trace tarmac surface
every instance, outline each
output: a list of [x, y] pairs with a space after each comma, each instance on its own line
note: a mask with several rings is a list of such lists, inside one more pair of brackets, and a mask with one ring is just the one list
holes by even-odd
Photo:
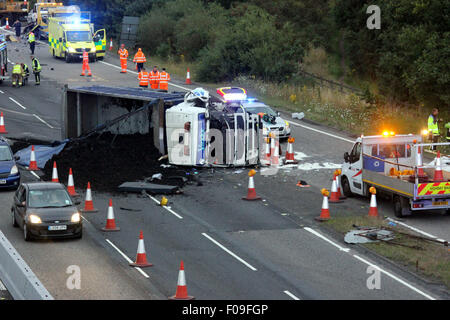
[[[189, 295], [203, 299], [449, 299], [448, 290], [437, 284], [427, 282], [360, 248], [346, 245], [342, 238], [326, 232], [314, 219], [320, 212], [322, 196], [319, 191], [322, 187], [330, 188], [332, 172], [342, 164], [343, 152], [351, 150], [353, 138], [344, 133], [304, 121], [292, 120], [292, 136], [296, 137], [294, 148], [300, 166], [281, 168], [276, 175], [262, 175], [259, 169], [255, 179], [256, 189], [263, 201], [247, 202], [240, 199], [247, 194], [248, 169], [226, 169], [200, 170], [198, 174], [203, 185], [192, 184], [184, 186], [182, 195], [169, 196], [169, 207], [157, 206], [161, 196], [149, 197], [144, 195], [107, 193], [93, 190], [94, 205], [100, 212], [84, 214], [84, 234], [82, 240], [45, 241], [25, 242], [20, 230], [11, 226], [10, 209], [13, 191], [0, 191], [0, 228], [6, 235], [53, 296], [57, 299], [164, 299], [175, 293], [180, 260], [184, 261]], [[76, 86], [91, 83], [113, 86], [138, 86], [137, 74], [132, 73], [120, 74], [118, 58], [108, 56], [105, 60], [91, 64], [93, 75], [92, 79], [79, 76], [81, 65], [52, 58], [46, 45], [38, 44], [36, 54], [43, 66], [41, 86], [34, 86], [33, 80], [24, 88], [11, 88], [6, 82], [0, 85], [0, 107], [4, 114], [9, 137], [35, 139], [50, 141], [61, 139], [61, 94], [63, 85]], [[444, 239], [450, 240], [450, 216], [438, 213], [420, 213], [402, 220], [409, 225]], [[139, 270], [128, 266], [128, 261], [135, 259], [139, 230], [143, 231], [148, 259], [155, 266]], [[348, 213], [366, 215], [369, 201], [359, 196], [336, 205], [330, 205], [331, 215], [335, 209]], [[81, 270], [81, 290], [71, 290], [66, 287], [67, 267], [77, 264]], [[119, 232], [106, 233], [99, 230], [105, 225], [108, 202], [112, 197]], [[367, 284], [369, 263], [381, 268], [381, 289], [369, 291]], [[10, 61], [22, 61], [30, 55], [25, 44], [12, 43], [9, 57]], [[391, 203], [379, 199], [379, 214], [393, 217]], [[181, 81], [174, 81], [169, 89], [179, 91], [186, 87]], [[23, 171], [22, 181], [37, 180], [31, 172]], [[309, 182], [311, 188], [298, 188], [296, 184], [299, 179]], [[84, 196], [84, 185], [78, 185], [75, 177], [77, 192]]]

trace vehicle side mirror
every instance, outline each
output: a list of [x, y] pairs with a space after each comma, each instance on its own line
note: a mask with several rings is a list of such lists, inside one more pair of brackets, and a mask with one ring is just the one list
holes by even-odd
[[345, 152], [344, 155], [344, 161], [346, 162], [350, 162], [350, 157], [348, 152]]
[[16, 205], [19, 207], [25, 207], [26, 204], [24, 200], [23, 202], [20, 202]]
[[277, 112], [277, 116], [281, 116], [281, 113], [279, 112]]

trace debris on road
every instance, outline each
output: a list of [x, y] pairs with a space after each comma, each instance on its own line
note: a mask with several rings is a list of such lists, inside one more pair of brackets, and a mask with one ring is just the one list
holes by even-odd
[[394, 232], [382, 229], [372, 228], [362, 229], [352, 230], [347, 233], [344, 238], [344, 242], [351, 244], [362, 243], [366, 243], [377, 242], [381, 240], [384, 241], [389, 241], [394, 239]]
[[298, 119], [300, 120], [304, 118], [305, 114], [302, 112], [298, 113], [292, 113], [292, 118], [294, 119]]
[[118, 191], [122, 192], [141, 193], [142, 191], [146, 191], [150, 194], [171, 194], [180, 193], [178, 186], [164, 185], [157, 184], [145, 182], [125, 182], [118, 186]]

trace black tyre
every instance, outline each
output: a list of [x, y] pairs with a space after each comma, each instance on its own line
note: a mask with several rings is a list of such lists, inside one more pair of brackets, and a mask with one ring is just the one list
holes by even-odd
[[81, 239], [82, 237], [82, 231], [79, 232], [79, 233], [74, 236], [74, 239]]
[[28, 230], [26, 223], [24, 223], [23, 231], [24, 233], [24, 239], [25, 241], [29, 241], [33, 239], [32, 238], [31, 234]]
[[344, 196], [348, 197], [352, 197], [353, 195], [352, 191], [351, 191], [348, 179], [346, 176], [343, 176], [341, 180], [342, 187]]
[[69, 56], [66, 52], [65, 54], [64, 58], [65, 56], [65, 61], [66, 63], [70, 63], [71, 61], [70, 54]]
[[12, 223], [13, 227], [17, 228], [18, 226], [15, 216], [14, 211], [14, 209], [11, 210], [12, 219]]

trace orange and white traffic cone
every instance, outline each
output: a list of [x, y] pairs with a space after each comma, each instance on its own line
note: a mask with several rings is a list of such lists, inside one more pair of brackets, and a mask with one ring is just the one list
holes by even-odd
[[180, 267], [177, 284], [176, 294], [173, 296], [169, 297], [170, 300], [191, 300], [196, 299], [192, 296], [189, 296], [187, 292], [187, 288], [184, 269], [184, 264], [182, 260], [180, 266]]
[[190, 71], [188, 67], [187, 71], [186, 82], [187, 85], [191, 85], [192, 83], [190, 77]]
[[330, 219], [329, 203], [328, 202], [329, 191], [324, 188], [324, 189], [321, 190], [323, 197], [322, 207], [320, 216], [315, 218], [315, 220], [320, 221], [325, 221]]
[[371, 187], [370, 186], [369, 191], [371, 194], [370, 206], [368, 216], [371, 217], [378, 217], [378, 213], [376, 197], [376, 189], [375, 187]]
[[241, 199], [249, 201], [260, 200], [261, 200], [261, 197], [257, 196], [255, 189], [254, 181], [253, 178], [256, 173], [257, 172], [253, 169], [249, 171], [248, 176], [249, 174], [248, 192], [247, 197], [244, 197]]
[[92, 197], [90, 182], [88, 182], [86, 194], [84, 210], [83, 208], [82, 212], [98, 212], [98, 210], [94, 208]]
[[154, 265], [152, 264], [147, 261], [146, 251], [145, 250], [144, 239], [142, 230], [141, 229], [140, 233], [137, 252], [136, 259], [134, 263], [130, 263], [129, 265], [135, 267], [149, 267]]
[[343, 193], [341, 191], [341, 181], [340, 177], [342, 172], [341, 171], [340, 169], [339, 169], [335, 171], [336, 182], [338, 195], [339, 199], [342, 200], [346, 199], [347, 197], [343, 195]]
[[433, 181], [438, 182], [440, 182], [445, 181], [443, 175], [441, 164], [440, 151], [437, 151], [436, 164], [436, 168], [434, 173], [434, 177]]
[[72, 170], [72, 168], [69, 169], [68, 183], [67, 190], [70, 196], [78, 196], [78, 195], [75, 190], [74, 183], [73, 175]]
[[265, 152], [263, 164], [266, 165], [270, 166], [271, 160], [270, 158], [271, 156], [270, 137], [269, 139], [268, 137], [264, 139], [265, 143]]
[[271, 134], [271, 165], [273, 165], [277, 166], [280, 164], [279, 157], [279, 149], [278, 140], [274, 134]]
[[331, 189], [331, 195], [329, 201], [329, 202], [334, 203], [339, 203], [343, 201], [339, 199], [339, 197], [337, 189], [336, 175], [334, 175], [333, 178]]
[[422, 167], [423, 165], [423, 163], [421, 151], [421, 147], [419, 146], [418, 145], [417, 150], [416, 165], [418, 169], [418, 177], [421, 178], [425, 177], [426, 176]]
[[6, 24], [5, 29], [8, 30], [10, 29], [9, 22], [8, 18], [6, 18]]
[[112, 38], [110, 38], [110, 42], [109, 51], [112, 51], [113, 47], [113, 43]]
[[116, 226], [115, 220], [113, 207], [112, 203], [112, 199], [110, 199], [109, 204], [107, 215], [107, 216], [106, 226], [100, 229], [102, 230], [105, 231], [120, 231], [120, 228]]
[[32, 145], [31, 150], [30, 158], [30, 162], [29, 165], [28, 170], [33, 171], [35, 171], [39, 170], [37, 166], [37, 162], [35, 156], [35, 152], [34, 145]]
[[53, 164], [52, 177], [52, 182], [59, 183], [58, 174], [57, 169], [56, 162], [55, 160]]
[[3, 134], [7, 134], [8, 132], [6, 130], [4, 122], [4, 116], [2, 111], [0, 114], [0, 133]]
[[298, 162], [294, 157], [293, 143], [295, 142], [295, 138], [291, 137], [289, 137], [288, 140], [288, 146], [286, 151], [285, 162], [283, 163], [288, 164], [297, 164]]

